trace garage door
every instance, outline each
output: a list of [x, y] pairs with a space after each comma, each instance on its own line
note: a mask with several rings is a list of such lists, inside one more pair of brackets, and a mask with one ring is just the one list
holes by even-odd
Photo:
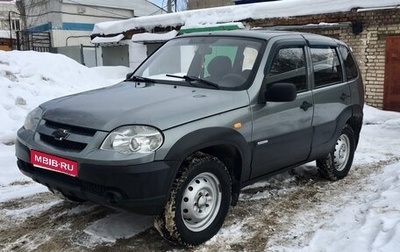
[[384, 110], [400, 111], [400, 36], [388, 36], [386, 39], [386, 61], [385, 72], [384, 95]]

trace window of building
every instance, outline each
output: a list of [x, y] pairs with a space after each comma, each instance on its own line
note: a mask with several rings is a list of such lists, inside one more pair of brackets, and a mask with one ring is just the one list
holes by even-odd
[[11, 29], [15, 31], [17, 31], [21, 30], [20, 27], [21, 29], [20, 24], [20, 20], [18, 19], [12, 19], [11, 22]]

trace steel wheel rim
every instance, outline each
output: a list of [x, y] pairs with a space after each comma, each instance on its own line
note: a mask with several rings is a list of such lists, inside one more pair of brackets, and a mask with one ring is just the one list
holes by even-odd
[[198, 175], [189, 183], [185, 189], [182, 199], [181, 208], [181, 214], [184, 225], [190, 230], [194, 232], [198, 232], [202, 231], [211, 225], [215, 219], [220, 208], [222, 198], [222, 194], [220, 190], [220, 183], [218, 178], [214, 174], [206, 172]]
[[350, 155], [350, 141], [349, 137], [345, 134], [342, 134], [338, 139], [336, 143], [334, 154], [334, 164], [336, 171], [340, 171], [344, 170], [348, 162]]

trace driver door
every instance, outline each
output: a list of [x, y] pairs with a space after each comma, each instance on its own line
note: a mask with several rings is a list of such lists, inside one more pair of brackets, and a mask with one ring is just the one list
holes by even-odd
[[297, 98], [291, 102], [271, 102], [267, 101], [266, 104], [257, 104], [252, 107], [253, 119], [253, 140], [254, 148], [252, 160], [252, 172], [251, 177], [254, 178], [268, 174], [285, 167], [298, 163], [307, 159], [310, 153], [313, 133], [312, 131], [313, 105], [313, 100], [312, 93], [309, 86], [305, 45], [305, 41], [299, 41], [299, 44], [282, 44], [275, 50], [276, 52], [272, 59], [268, 61], [265, 73], [265, 87], [267, 93], [269, 86], [275, 83], [291, 83], [295, 85], [297, 89]]

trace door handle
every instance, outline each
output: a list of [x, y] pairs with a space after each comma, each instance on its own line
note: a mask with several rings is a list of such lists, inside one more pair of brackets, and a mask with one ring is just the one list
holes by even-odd
[[344, 101], [351, 96], [343, 92], [341, 96], [340, 97], [341, 100]]
[[307, 111], [311, 106], [312, 108], [313, 104], [306, 101], [303, 101], [302, 105], [300, 107], [302, 110]]

